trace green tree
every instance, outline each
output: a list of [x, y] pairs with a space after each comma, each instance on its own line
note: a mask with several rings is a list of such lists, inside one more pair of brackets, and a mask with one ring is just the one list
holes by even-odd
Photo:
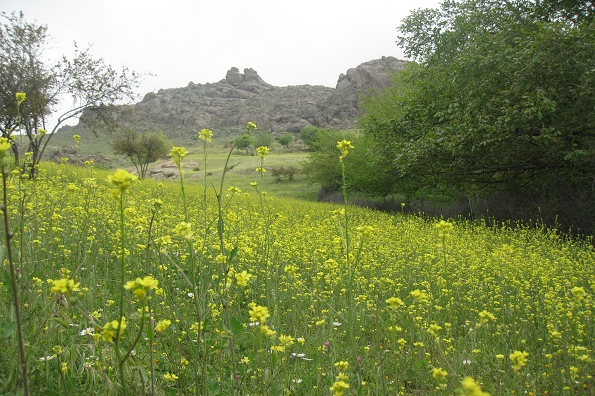
[[338, 141], [347, 140], [351, 141], [355, 148], [349, 151], [348, 155], [344, 160], [348, 191], [357, 192], [369, 197], [386, 197], [395, 192], [405, 192], [405, 187], [391, 182], [394, 177], [389, 165], [385, 163], [386, 157], [376, 156], [374, 152], [375, 148], [374, 143], [371, 139], [361, 134], [349, 133], [335, 131], [322, 134], [317, 143], [318, 149], [310, 154], [306, 160], [302, 163], [303, 171], [306, 175], [306, 181], [319, 184], [325, 191], [334, 192], [340, 191], [342, 187], [342, 177], [339, 159], [340, 153], [336, 146]]
[[274, 139], [271, 133], [261, 130], [259, 130], [253, 135], [254, 139], [253, 146], [256, 147], [265, 146], [270, 147]]
[[319, 147], [318, 143], [322, 136], [326, 132], [324, 129], [314, 126], [309, 126], [303, 127], [299, 134], [300, 140], [311, 150], [315, 150]]
[[238, 136], [235, 141], [235, 148], [242, 150], [245, 150], [247, 155], [249, 152], [250, 148], [253, 148], [256, 141], [255, 137], [253, 135], [249, 134], [245, 134]]
[[[338, 158], [340, 153], [336, 148], [337, 142], [346, 139], [352, 139], [352, 137], [337, 132], [335, 133], [330, 133], [319, 136], [318, 145], [319, 149], [310, 153], [306, 159], [301, 163], [303, 171], [306, 175], [306, 180], [311, 183], [319, 184], [325, 190], [335, 192], [340, 191], [342, 184], [342, 180], [340, 164]], [[349, 161], [346, 161], [346, 167], [348, 167]]]
[[287, 148], [294, 142], [295, 138], [293, 134], [291, 134], [287, 133], [279, 137], [279, 142], [283, 147]]
[[[592, 19], [593, 3], [584, 1], [578, 9], [568, 1], [548, 1], [537, 4], [528, 0], [498, 2], [487, 0], [444, 1], [440, 9], [414, 11], [403, 21], [398, 42], [409, 56], [418, 61], [396, 77], [390, 87], [364, 103], [363, 130], [376, 141], [376, 152], [390, 159], [395, 174], [413, 181], [413, 185], [455, 186], [465, 194], [485, 194], [496, 191], [507, 191], [530, 198], [536, 203], [546, 200], [555, 207], [563, 200], [555, 194], [562, 186], [595, 203], [589, 186], [595, 178], [595, 86], [595, 31]], [[584, 8], [589, 11], [579, 13], [572, 11]]]
[[160, 132], [146, 133], [140, 133], [130, 130], [124, 130], [120, 136], [112, 141], [112, 148], [115, 154], [124, 155], [129, 158], [134, 165], [140, 178], [145, 178], [149, 164], [166, 157], [168, 154], [171, 146], [164, 134]]
[[[124, 68], [119, 72], [100, 59], [93, 58], [88, 50], [81, 50], [75, 45], [75, 52], [72, 58], [63, 57], [57, 61], [52, 61], [44, 56], [44, 52], [48, 47], [48, 26], [27, 22], [22, 12], [9, 14], [2, 12], [0, 16], [0, 131], [3, 137], [15, 140], [12, 147], [18, 164], [23, 153], [30, 152], [33, 175], [55, 131], [66, 121], [80, 115], [86, 110], [103, 108], [120, 100], [133, 98], [133, 90], [138, 86], [140, 79], [139, 75]], [[16, 92], [25, 92], [28, 98], [20, 105], [20, 123], [18, 118], [15, 96]], [[73, 104], [65, 110], [62, 106], [68, 99]], [[50, 126], [50, 115], [56, 120]], [[18, 124], [21, 129], [16, 131]]]

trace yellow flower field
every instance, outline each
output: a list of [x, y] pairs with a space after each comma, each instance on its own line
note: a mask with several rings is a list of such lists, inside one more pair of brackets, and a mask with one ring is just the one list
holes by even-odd
[[[197, 395], [583, 395], [595, 394], [594, 327], [595, 254], [590, 244], [564, 238], [553, 230], [507, 225], [492, 227], [463, 220], [425, 219], [420, 216], [384, 213], [361, 208], [276, 198], [259, 190], [256, 171], [253, 182], [213, 194], [210, 181], [204, 186], [136, 179], [123, 173], [47, 164], [35, 182], [9, 175], [7, 187], [12, 252], [16, 268], [30, 393], [36, 395], [112, 395], [116, 394]], [[5, 237], [0, 247], [4, 257], [0, 287], [0, 394], [12, 394], [23, 387]], [[177, 148], [177, 163], [183, 172], [184, 150]]]

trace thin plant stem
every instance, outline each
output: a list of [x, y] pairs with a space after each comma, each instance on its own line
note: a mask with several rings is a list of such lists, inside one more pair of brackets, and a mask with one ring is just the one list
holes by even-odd
[[350, 272], [350, 281], [348, 291], [349, 300], [351, 300], [353, 272], [351, 267], [350, 246], [349, 224], [348, 205], [347, 185], [346, 182], [345, 167], [344, 163], [343, 158], [340, 158], [341, 169], [342, 175], [342, 190], [344, 213], [344, 227], [345, 231], [344, 236], [345, 245], [346, 263], [346, 267]]
[[25, 396], [29, 396], [28, 381], [28, 373], [23, 334], [18, 291], [16, 279], [16, 273], [12, 251], [12, 239], [14, 235], [10, 230], [8, 214], [7, 177], [6, 164], [1, 167], [3, 190], [3, 201], [1, 209], [3, 213], [5, 234], [6, 238], [6, 246], [11, 278], [12, 296], [16, 319], [18, 340], [18, 345], [19, 357], [21, 364], [21, 370], [23, 379], [23, 391]]
[[124, 365], [125, 361], [131, 356], [132, 352], [140, 340], [144, 328], [145, 318], [144, 311], [144, 307], [145, 306], [141, 307], [141, 321], [138, 334], [137, 335], [120, 362], [119, 361], [120, 365]]
[[125, 269], [125, 250], [124, 205], [124, 195], [121, 190], [119, 200], [120, 222], [120, 243], [121, 241], [120, 250], [120, 287], [119, 310], [118, 330], [117, 328], [115, 339], [115, 351], [118, 362], [118, 366], [123, 394], [127, 396], [127, 391], [124, 374], [124, 365], [125, 359], [122, 359], [120, 349], [120, 341], [122, 330], [124, 295]]
[[235, 141], [231, 147], [227, 156], [222, 175], [221, 179], [219, 192], [217, 196], [218, 204], [218, 233], [220, 241], [220, 251], [222, 255], [226, 254], [224, 243], [224, 224], [222, 214], [222, 195], [225, 177], [228, 170], [229, 159], [230, 159], [232, 152], [235, 147]]
[[[198, 277], [200, 268], [196, 263], [196, 257], [191, 239], [187, 241], [187, 242], [190, 259], [192, 265], [191, 276], [192, 280], [191, 283], [193, 290], [197, 324], [199, 323], [198, 328], [197, 339], [195, 351], [196, 357], [198, 358], [200, 349], [201, 339], [201, 325], [200, 325], [202, 316], [201, 313], [200, 300], [198, 284]], [[180, 178], [180, 185], [181, 189], [184, 215], [185, 222], [189, 222], [189, 216], [186, 198], [183, 172], [181, 158], [179, 159], [178, 166], [178, 170]], [[200, 381], [198, 368], [195, 371], [196, 392], [197, 396], [205, 393], [206, 380], [203, 375], [202, 381]], [[200, 383], [202, 386], [202, 391], [199, 385]], [[204, 358], [206, 359], [206, 354]]]
[[[228, 170], [229, 159], [235, 147], [235, 143], [233, 143], [227, 156], [222, 175], [219, 192], [217, 197], [218, 203], [218, 233], [220, 241], [220, 254], [226, 257], [226, 251], [224, 241], [224, 227], [222, 203], [222, 196], [225, 177]], [[230, 345], [230, 349], [232, 364], [233, 375], [233, 380], [236, 381], [237, 369], [235, 351], [235, 338], [231, 330]], [[224, 288], [224, 297], [225, 301], [224, 304], [226, 323], [229, 329], [231, 329], [231, 319], [229, 309], [228, 293], [227, 288]], [[224, 282], [227, 282], [227, 277], [229, 272], [230, 266], [229, 260], [227, 260], [223, 265]]]
[[[149, 275], [150, 252], [152, 243], [152, 232], [154, 220], [155, 220], [156, 212], [154, 209], [152, 215], [149, 221], [145, 261], [145, 276]], [[155, 378], [154, 359], [153, 336], [153, 331], [149, 331], [149, 345], [150, 365], [151, 387], [151, 396], [155, 395]], [[150, 298], [147, 303], [149, 319], [149, 325], [153, 330], [154, 326], [154, 321], [152, 315], [152, 306]]]
[[207, 161], [206, 140], [204, 140], [203, 143], [203, 172], [204, 170], [203, 185], [204, 189], [203, 190], [203, 203], [204, 219], [205, 225], [206, 227], [207, 219], [207, 212], [208, 214], [207, 207]]

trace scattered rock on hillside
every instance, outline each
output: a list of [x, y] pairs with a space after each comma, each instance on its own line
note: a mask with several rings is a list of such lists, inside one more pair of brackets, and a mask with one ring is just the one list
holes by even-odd
[[56, 148], [51, 151], [47, 157], [48, 161], [60, 163], [63, 158], [68, 158], [68, 163], [71, 164], [84, 165], [86, 161], [92, 160], [96, 164], [100, 164], [106, 167], [112, 167], [111, 161], [106, 157], [100, 154], [90, 154], [83, 152], [77, 152], [76, 148], [70, 147], [62, 147], [60, 148]]

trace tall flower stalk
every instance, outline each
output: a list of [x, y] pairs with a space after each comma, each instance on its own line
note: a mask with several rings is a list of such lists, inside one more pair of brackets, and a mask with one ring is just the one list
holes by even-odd
[[[21, 364], [21, 369], [23, 385], [23, 395], [29, 396], [28, 379], [28, 370], [26, 358], [24, 337], [22, 327], [21, 310], [21, 306], [19, 302], [19, 297], [17, 283], [17, 275], [12, 252], [12, 241], [14, 234], [11, 230], [9, 222], [8, 207], [7, 182], [9, 175], [7, 171], [7, 165], [8, 150], [12, 147], [7, 138], [0, 138], [0, 162], [2, 178], [3, 193], [3, 197], [1, 209], [3, 214], [6, 243], [6, 252], [9, 263], [10, 277], [12, 297], [15, 314], [17, 328], [18, 346], [19, 359]], [[26, 94], [21, 92], [16, 93], [17, 105], [17, 111], [19, 111], [19, 128], [20, 126], [20, 105], [26, 98]]]
[[204, 218], [205, 224], [207, 217], [207, 143], [211, 142], [213, 136], [213, 132], [208, 129], [203, 129], [199, 132], [198, 136], [203, 142], [203, 204]]
[[128, 354], [122, 358], [120, 347], [120, 343], [125, 325], [125, 320], [123, 311], [124, 301], [124, 290], [126, 269], [125, 268], [125, 257], [126, 253], [125, 242], [124, 199], [124, 193], [137, 178], [126, 170], [119, 169], [112, 175], [108, 176], [108, 182], [116, 188], [112, 191], [113, 197], [119, 200], [120, 252], [119, 256], [120, 278], [119, 317], [117, 323], [112, 323], [112, 328], [114, 324], [118, 326], [115, 332], [115, 349], [123, 394], [128, 395], [124, 374], [124, 364], [128, 356]]
[[[151, 216], [149, 220], [147, 242], [145, 253], [146, 253], [145, 260], [145, 276], [148, 276], [149, 272], [150, 258], [150, 254], [152, 242], [152, 231], [156, 215], [163, 204], [163, 201], [159, 199], [153, 199], [151, 203]], [[153, 343], [154, 335], [154, 331], [149, 331], [149, 346], [150, 368], [151, 391], [151, 395], [155, 395], [155, 386], [154, 347]], [[153, 312], [150, 298], [147, 303], [149, 322], [152, 330], [154, 327]]]
[[79, 166], [80, 146], [80, 139], [81, 139], [80, 135], [76, 134], [73, 137], [74, 141], [75, 139], [76, 158], [76, 162], [75, 162], [77, 173], [77, 178], [79, 178]]
[[347, 268], [351, 269], [350, 244], [349, 229], [348, 200], [347, 187], [345, 166], [344, 162], [344, 158], [348, 155], [349, 149], [356, 148], [350, 143], [352, 141], [344, 140], [339, 142], [338, 142], [336, 147], [341, 151], [341, 155], [339, 157], [341, 167], [342, 183], [341, 190], [342, 188], [342, 192], [344, 211], [344, 223], [345, 233], [344, 242], [346, 258], [346, 262]]
[[[193, 290], [193, 298], [195, 306], [195, 310], [197, 329], [196, 355], [198, 358], [201, 341], [202, 333], [202, 311], [200, 305], [201, 299], [198, 286], [199, 273], [200, 269], [197, 263], [195, 251], [192, 241], [194, 235], [190, 221], [185, 191], [184, 178], [184, 172], [182, 164], [183, 158], [187, 156], [188, 152], [185, 148], [173, 146], [169, 155], [177, 166], [180, 179], [184, 217], [185, 221], [178, 224], [175, 229], [174, 232], [185, 239], [190, 257], [191, 267], [191, 272], [190, 276], [191, 280], [186, 277]], [[206, 349], [205, 351], [203, 366], [203, 378], [201, 383], [199, 380], [199, 374], [198, 365], [194, 372], [196, 383], [196, 394], [199, 395], [205, 392], [206, 380], [204, 372], [206, 361]], [[202, 389], [197, 384], [202, 383]], [[206, 191], [205, 193], [205, 203], [206, 201]]]
[[[352, 301], [354, 268], [352, 268], [351, 255], [351, 245], [349, 229], [349, 220], [348, 199], [347, 188], [346, 173], [344, 159], [348, 155], [349, 149], [355, 148], [351, 143], [351, 141], [343, 140], [338, 142], [336, 146], [341, 152], [339, 159], [341, 167], [342, 183], [343, 208], [344, 228], [344, 244], [346, 267], [349, 272], [349, 282], [347, 292], [348, 306], [353, 307]], [[354, 319], [352, 314], [350, 319]]]
[[[221, 179], [219, 191], [217, 195], [218, 207], [218, 218], [217, 227], [220, 244], [220, 254], [222, 265], [223, 278], [225, 283], [228, 279], [232, 261], [237, 253], [237, 247], [228, 253], [225, 244], [225, 228], [223, 217], [223, 206], [222, 202], [225, 177], [227, 172], [236, 166], [229, 166], [229, 160], [238, 140], [236, 139], [232, 144], [227, 156]], [[229, 308], [229, 296], [228, 289], [224, 284], [223, 291], [223, 305], [225, 314], [226, 324], [229, 329], [232, 329], [231, 316]], [[230, 340], [230, 351], [232, 363], [233, 376], [234, 382], [238, 373], [235, 352], [235, 338], [232, 330]], [[252, 122], [247, 122], [246, 131], [245, 135], [249, 135], [252, 131], [257, 129], [257, 125]]]
[[[23, 377], [23, 395], [29, 396], [29, 384], [27, 370], [27, 357], [25, 353], [25, 340], [23, 334], [23, 325], [21, 319], [21, 305], [19, 302], [19, 291], [17, 285], [17, 271], [14, 264], [14, 260], [12, 252], [12, 239], [15, 235], [11, 230], [8, 215], [8, 200], [7, 183], [9, 174], [6, 169], [8, 165], [8, 150], [12, 147], [7, 138], [0, 138], [0, 162], [2, 177], [2, 206], [1, 208], [4, 219], [4, 230], [6, 241], [6, 254], [8, 259], [10, 274], [10, 284], [12, 295], [12, 300], [14, 308], [17, 325], [17, 330], [19, 357], [21, 364], [21, 373]], [[17, 109], [20, 131], [21, 118], [20, 107], [27, 97], [24, 92], [16, 92]]]
[[[268, 263], [269, 259], [270, 239], [270, 212], [265, 211], [265, 204], [266, 192], [258, 190], [258, 183], [254, 182], [250, 184], [255, 188], [259, 196], [260, 206], [263, 219], [265, 223], [265, 240], [263, 256], [262, 260], [265, 266], [265, 273], [269, 273]], [[264, 163], [269, 152], [268, 146], [261, 146], [256, 149], [257, 154], [260, 159], [259, 167], [254, 170], [260, 174], [260, 182], [262, 183], [266, 170], [264, 167]], [[265, 294], [268, 299], [270, 290], [268, 276], [265, 279]]]

